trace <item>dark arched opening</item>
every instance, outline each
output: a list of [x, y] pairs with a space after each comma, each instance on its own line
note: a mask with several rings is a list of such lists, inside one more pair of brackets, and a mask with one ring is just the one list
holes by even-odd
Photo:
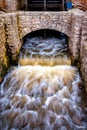
[[[20, 56], [18, 57], [22, 57], [19, 59], [25, 63], [27, 60], [29, 64], [31, 64], [29, 60], [32, 59], [30, 60], [35, 59], [32, 61], [35, 62], [34, 60], [36, 60], [36, 58], [41, 66], [42, 64], [42, 59], [44, 63], [46, 66], [48, 62], [52, 61], [50, 62], [52, 63], [51, 65], [53, 66], [57, 64], [57, 65], [60, 64], [71, 64], [70, 55], [68, 44], [68, 36], [61, 32], [55, 30], [47, 29], [40, 29], [42, 30], [37, 30], [30, 33], [25, 36], [24, 36], [23, 40], [23, 44], [20, 51]], [[47, 63], [45, 63], [46, 61]], [[46, 60], [43, 60], [44, 59]]]
[[38, 37], [43, 37], [43, 39], [45, 39], [49, 37], [49, 38], [53, 37], [61, 39], [64, 38], [67, 44], [68, 42], [68, 36], [65, 34], [61, 32], [55, 30], [49, 29], [39, 29], [41, 30], [36, 30], [31, 32], [31, 33], [28, 34], [23, 37], [23, 45], [25, 43], [27, 38]]

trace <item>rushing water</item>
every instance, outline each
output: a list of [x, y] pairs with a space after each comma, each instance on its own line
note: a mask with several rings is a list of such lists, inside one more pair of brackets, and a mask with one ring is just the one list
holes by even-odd
[[81, 103], [81, 98], [79, 94], [80, 90], [79, 89], [79, 83], [82, 83], [79, 73], [77, 68], [75, 67], [70, 66], [70, 60], [69, 55], [67, 55], [68, 50], [66, 45], [63, 39], [52, 38], [52, 39], [47, 38], [45, 40], [39, 37], [38, 38], [34, 38], [28, 39], [22, 48], [20, 55], [19, 62], [20, 65], [12, 68], [8, 74], [6, 76], [3, 82], [0, 87], [1, 88], [0, 93], [1, 94], [0, 99], [0, 130], [86, 130], [87, 128], [85, 120], [85, 116], [82, 110]]
[[19, 64], [22, 65], [39, 65], [37, 64], [44, 66], [53, 66], [61, 64], [64, 65], [70, 65], [71, 63], [69, 55], [68, 46], [68, 45], [64, 43], [66, 43], [66, 39], [64, 38], [59, 38], [61, 39], [53, 37], [51, 38], [47, 37], [49, 38], [44, 39], [41, 37], [37, 37], [33, 38], [27, 39], [24, 45], [21, 50], [19, 61]]

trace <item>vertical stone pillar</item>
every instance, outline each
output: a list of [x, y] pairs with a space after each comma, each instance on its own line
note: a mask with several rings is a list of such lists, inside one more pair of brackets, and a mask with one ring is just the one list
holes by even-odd
[[72, 12], [72, 16], [71, 20], [72, 18], [71, 29], [71, 33], [69, 47], [72, 55], [72, 59], [73, 63], [74, 61], [78, 61], [79, 57], [80, 43], [81, 38], [80, 40], [81, 35], [82, 23], [84, 15], [84, 12], [79, 10], [75, 10], [73, 11]]
[[18, 0], [5, 0], [5, 4], [6, 10], [5, 8], [6, 12], [14, 12], [18, 10]]
[[6, 14], [5, 18], [6, 30], [7, 39], [6, 43], [8, 47], [9, 51], [9, 55], [10, 61], [14, 61], [13, 62], [17, 60], [17, 56], [19, 52], [20, 47], [21, 45], [19, 37], [18, 24], [17, 13], [14, 13], [10, 14]]
[[0, 82], [2, 78], [2, 77], [4, 74], [4, 72], [7, 66], [6, 52], [5, 43], [5, 35], [4, 24], [4, 20], [2, 16], [0, 14]]
[[87, 15], [85, 12], [85, 18], [83, 20], [82, 32], [81, 37], [81, 43], [80, 56], [81, 68], [80, 69], [84, 83], [86, 92], [87, 94]]

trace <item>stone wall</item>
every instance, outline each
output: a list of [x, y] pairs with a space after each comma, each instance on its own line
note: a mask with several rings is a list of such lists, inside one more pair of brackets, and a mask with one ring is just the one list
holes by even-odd
[[21, 39], [27, 34], [33, 31], [41, 29], [51, 29], [56, 30], [62, 32], [68, 36], [70, 38], [69, 45], [70, 50], [73, 63], [74, 61], [78, 61], [79, 57], [80, 45], [81, 31], [83, 18], [85, 14], [84, 12], [77, 9], [75, 10], [73, 10], [65, 12], [18, 12], [18, 19], [19, 31], [20, 39]]
[[18, 10], [18, 0], [0, 0], [0, 10], [7, 12], [13, 12]]
[[6, 37], [7, 35], [6, 43], [7, 47], [8, 45], [8, 50], [10, 57], [10, 62], [16, 61], [17, 60], [17, 56], [19, 52], [21, 46], [20, 42], [21, 44], [19, 37], [18, 20], [17, 13], [8, 13], [10, 14], [5, 14], [4, 19], [5, 19], [6, 31]]
[[81, 0], [81, 3], [85, 6], [87, 7], [87, 0]]
[[0, 17], [0, 82], [4, 74], [4, 72], [7, 66], [7, 61], [6, 54], [5, 41], [6, 41], [5, 36], [4, 24], [4, 20], [1, 14]]
[[81, 67], [80, 68], [83, 80], [85, 85], [86, 91], [87, 93], [87, 13], [83, 21], [82, 34], [81, 39], [81, 43], [80, 56]]
[[41, 29], [53, 29], [64, 33], [68, 36], [70, 36], [71, 28], [71, 12], [60, 12], [62, 13], [58, 12], [36, 12], [32, 11], [34, 12], [18, 12], [18, 20], [19, 24], [18, 22], [19, 28], [20, 38], [22, 38], [27, 34], [33, 31]]
[[12, 0], [8, 1], [10, 0], [5, 0], [5, 7], [6, 7], [5, 11], [8, 12], [13, 12], [18, 10], [18, 0]]
[[85, 13], [82, 11], [78, 10], [74, 10], [73, 12], [72, 10], [72, 19], [71, 17], [72, 20], [71, 29], [70, 44], [69, 45], [72, 56], [72, 62], [76, 63], [75, 62], [77, 61], [78, 63], [79, 56], [80, 46], [81, 34], [82, 24], [84, 23], [82, 23]]
[[7, 12], [14, 12], [21, 9], [26, 6], [26, 0], [0, 0], [0, 10]]
[[51, 29], [59, 31], [64, 33], [68, 36], [70, 37], [71, 27], [71, 12], [60, 12], [62, 13], [56, 12], [19, 12], [17, 13], [9, 13], [4, 15], [5, 22], [6, 28], [6, 37], [7, 35], [6, 45], [8, 46], [9, 54], [11, 55], [10, 58], [11, 62], [15, 62], [17, 60], [17, 56], [19, 52], [22, 45], [22, 42], [20, 42], [25, 35], [33, 31], [41, 29]]

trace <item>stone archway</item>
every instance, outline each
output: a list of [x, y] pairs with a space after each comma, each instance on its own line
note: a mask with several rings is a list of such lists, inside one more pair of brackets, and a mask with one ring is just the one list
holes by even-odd
[[37, 30], [32, 32], [28, 34], [23, 37], [23, 44], [20, 50], [20, 52], [18, 60], [19, 65], [31, 65], [36, 64], [34, 65], [38, 64], [43, 66], [44, 65], [50, 66], [61, 65], [71, 65], [70, 54], [68, 43], [68, 36], [63, 33], [60, 32], [55, 30], [49, 29], [39, 29], [41, 30]]
[[7, 14], [4, 15], [4, 19], [6, 28], [6, 33], [7, 37], [6, 39], [6, 43], [8, 46], [11, 53], [12, 60], [15, 61], [17, 57], [19, 52], [22, 45], [21, 39], [26, 35], [33, 31], [43, 29], [51, 29], [62, 32], [62, 33], [66, 34], [69, 38], [69, 48], [72, 55], [72, 59], [74, 60], [78, 60], [79, 55], [80, 45], [81, 33], [82, 23], [84, 16], [83, 12], [78, 10], [71, 10], [73, 11], [61, 12], [22, 12]]

